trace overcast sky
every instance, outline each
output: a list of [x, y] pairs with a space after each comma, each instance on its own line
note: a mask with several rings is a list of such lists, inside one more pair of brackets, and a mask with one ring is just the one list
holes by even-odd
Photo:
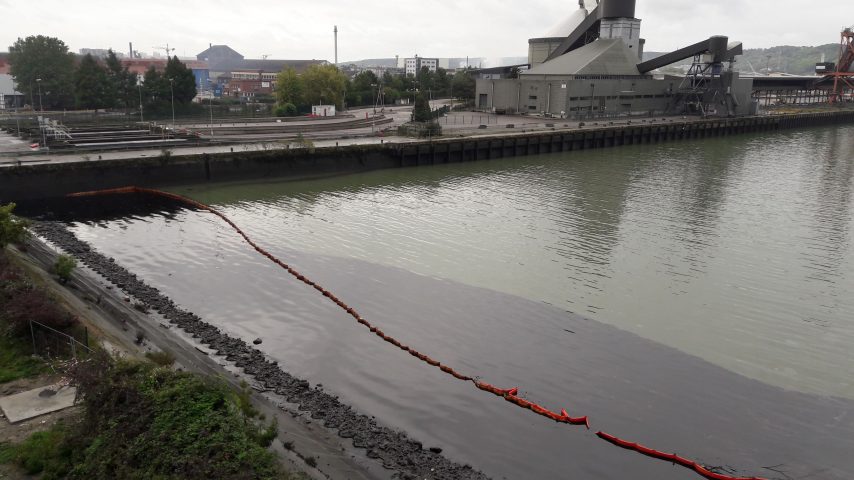
[[[81, 48], [109, 48], [127, 53], [129, 41], [138, 50], [151, 53], [155, 46], [170, 44], [179, 56], [194, 56], [212, 44], [227, 44], [248, 58], [311, 59], [333, 59], [333, 25], [339, 27], [339, 60], [418, 55], [437, 57], [482, 57], [527, 56], [527, 38], [542, 36], [577, 8], [577, 0], [503, 0], [481, 1], [451, 0], [209, 0], [147, 0], [143, 1], [51, 0], [0, 0], [0, 50], [6, 50], [17, 38], [38, 34], [60, 37], [75, 53]], [[746, 49], [779, 45], [813, 45], [838, 42], [842, 24], [854, 24], [854, 3], [847, 0], [798, 1], [794, 0], [638, 0], [637, 16], [642, 19], [642, 36], [647, 39], [647, 51], [670, 51], [719, 33], [744, 42]]]

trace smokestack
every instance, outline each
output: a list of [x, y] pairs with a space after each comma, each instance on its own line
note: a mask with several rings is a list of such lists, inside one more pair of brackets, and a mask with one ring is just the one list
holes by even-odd
[[132, 42], [129, 42], [129, 58], [132, 59], [134, 58]]
[[338, 30], [337, 25], [335, 25], [334, 30], [334, 35], [335, 49], [334, 58], [335, 64], [337, 67], [338, 63]]

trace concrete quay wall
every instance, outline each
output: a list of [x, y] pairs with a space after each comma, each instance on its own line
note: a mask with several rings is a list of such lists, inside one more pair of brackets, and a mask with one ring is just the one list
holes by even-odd
[[23, 165], [0, 168], [0, 204], [12, 201], [20, 202], [59, 197], [75, 192], [122, 187], [132, 185], [157, 188], [173, 185], [271, 178], [300, 179], [354, 173], [374, 170], [482, 160], [540, 154], [699, 139], [854, 122], [854, 111], [822, 112], [707, 120], [693, 119], [664, 124], [635, 123], [626, 125], [584, 127], [579, 129], [517, 134], [513, 133], [463, 138], [443, 138], [403, 144], [357, 145], [352, 146], [210, 154], [66, 163]]

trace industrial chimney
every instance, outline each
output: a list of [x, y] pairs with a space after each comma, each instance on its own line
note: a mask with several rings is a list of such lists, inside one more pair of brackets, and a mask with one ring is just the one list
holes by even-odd
[[334, 39], [335, 47], [334, 58], [335, 64], [337, 67], [338, 63], [338, 29], [336, 24], [334, 27]]

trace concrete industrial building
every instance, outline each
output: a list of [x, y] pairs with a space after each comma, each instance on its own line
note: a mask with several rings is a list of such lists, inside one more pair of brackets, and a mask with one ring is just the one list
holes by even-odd
[[[589, 13], [581, 0], [578, 9], [544, 37], [529, 40], [528, 69], [506, 69], [502, 72], [491, 71], [477, 78], [476, 106], [481, 109], [502, 113], [523, 113], [562, 117], [594, 117], [635, 114], [679, 114], [686, 113], [716, 116], [748, 115], [756, 108], [751, 99], [752, 80], [741, 78], [732, 68], [735, 57], [743, 52], [740, 43], [729, 44], [727, 37], [717, 36], [646, 62], [641, 61], [645, 41], [640, 36], [641, 19], [635, 18], [635, 0], [600, 0]], [[658, 68], [693, 57], [695, 61], [685, 76], [655, 76], [651, 73]]]

